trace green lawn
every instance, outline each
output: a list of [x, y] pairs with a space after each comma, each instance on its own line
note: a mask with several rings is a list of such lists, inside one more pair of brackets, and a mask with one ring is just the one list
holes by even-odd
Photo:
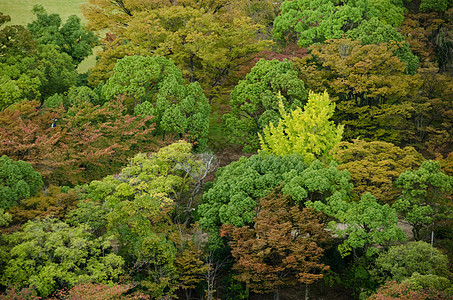
[[39, 4], [43, 6], [47, 11], [49, 13], [58, 13], [61, 17], [64, 23], [70, 15], [76, 15], [83, 19], [83, 16], [80, 9], [81, 4], [86, 3], [88, 0], [56, 0], [52, 1], [40, 0], [0, 0], [0, 12], [11, 16], [12, 20], [11, 24], [25, 25], [31, 21], [34, 17], [31, 11], [34, 5]]

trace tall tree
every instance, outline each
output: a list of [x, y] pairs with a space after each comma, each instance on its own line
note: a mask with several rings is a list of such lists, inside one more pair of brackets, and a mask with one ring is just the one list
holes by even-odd
[[307, 97], [307, 92], [304, 85], [304, 82], [299, 79], [291, 61], [286, 60], [280, 61], [274, 59], [269, 61], [263, 60], [259, 60], [246, 77], [245, 80], [241, 80], [231, 93], [230, 105], [233, 110], [224, 116], [223, 120], [229, 133], [230, 138], [232, 142], [244, 144], [244, 151], [250, 152], [259, 148], [258, 134], [271, 122], [276, 123], [281, 117], [278, 109], [279, 97], [279, 91], [283, 103], [286, 109], [292, 110], [305, 104]]
[[384, 45], [362, 45], [360, 41], [353, 41], [349, 39], [328, 40], [324, 45], [314, 45], [310, 47], [311, 54], [297, 60], [296, 64], [307, 87], [317, 92], [327, 91], [332, 98], [338, 97], [336, 104], [337, 109], [334, 119], [345, 126], [344, 138], [348, 140], [359, 137], [371, 140], [380, 140], [397, 144], [404, 141], [408, 142], [416, 139], [410, 117], [414, 109], [410, 97], [414, 96], [421, 83], [418, 76], [405, 74], [405, 64]]
[[230, 225], [222, 228], [231, 238], [232, 255], [236, 259], [233, 268], [239, 271], [238, 280], [246, 282], [252, 291], [260, 293], [274, 292], [274, 299], [279, 299], [280, 288], [291, 286], [301, 283], [308, 285], [324, 277], [320, 272], [329, 268], [320, 261], [324, 252], [323, 245], [329, 237], [325, 229], [325, 225], [321, 223], [320, 218], [313, 209], [300, 207], [294, 204], [289, 196], [283, 196], [278, 188], [260, 200], [260, 209], [254, 220], [254, 226], [234, 227]]
[[86, 30], [86, 28], [82, 26], [80, 18], [75, 15], [71, 15], [63, 25], [59, 14], [48, 14], [42, 5], [35, 5], [32, 11], [36, 18], [37, 19], [27, 25], [27, 28], [33, 36], [37, 39], [40, 44], [52, 44], [57, 45], [62, 52], [66, 53], [72, 58], [73, 64], [77, 66], [83, 60], [87, 57], [92, 54], [92, 49], [97, 43], [97, 39], [92, 32]]
[[121, 103], [112, 102], [102, 107], [96, 106], [86, 102], [81, 102], [71, 107], [67, 113], [60, 108], [56, 110], [40, 109], [37, 101], [27, 101], [10, 109], [6, 109], [0, 113], [0, 154], [9, 156], [13, 159], [27, 161], [42, 174], [46, 183], [67, 184], [75, 184], [101, 178], [107, 174], [117, 172], [126, 161], [127, 157], [142, 150], [150, 150], [156, 145], [155, 138], [151, 135], [152, 128], [144, 126], [150, 117], [134, 116], [126, 115], [126, 108]]
[[[144, 4], [139, 1], [115, 1], [93, 0], [83, 9], [92, 29], [98, 30], [109, 28], [116, 36], [118, 40], [117, 45], [130, 50], [129, 55], [143, 54], [164, 56], [173, 60], [182, 71], [185, 78], [192, 82], [198, 81], [205, 91], [209, 101], [218, 93], [218, 89], [229, 75], [233, 71], [242, 63], [248, 60], [250, 56], [263, 49], [269, 42], [259, 40], [257, 33], [262, 28], [245, 15], [243, 8], [234, 1], [228, 1], [222, 0], [209, 2], [189, 1], [173, 2], [169, 1], [151, 2]], [[115, 48], [108, 45], [104, 54], [104, 63], [99, 67], [108, 68], [108, 62], [122, 57]], [[91, 81], [98, 81], [98, 78], [91, 77]], [[100, 72], [92, 72], [101, 76]]]
[[343, 132], [343, 126], [337, 126], [329, 119], [333, 116], [335, 109], [335, 104], [332, 104], [326, 91], [324, 94], [317, 94], [310, 92], [307, 103], [303, 110], [299, 107], [289, 113], [285, 112], [283, 104], [280, 98], [279, 107], [279, 112], [282, 117], [279, 121], [276, 127], [271, 123], [263, 129], [263, 135], [258, 133], [262, 149], [278, 155], [282, 155], [298, 153], [303, 156], [305, 162], [310, 163], [315, 159], [319, 159], [325, 161], [329, 160], [330, 156], [329, 151], [341, 141]]
[[37, 220], [29, 222], [23, 226], [21, 231], [15, 233], [10, 237], [13, 247], [9, 253], [8, 262], [2, 275], [2, 283], [10, 285], [17, 285], [18, 288], [35, 286], [41, 296], [46, 297], [56, 290], [66, 287], [71, 287], [76, 284], [91, 281], [103, 283], [111, 283], [118, 280], [123, 273], [123, 259], [111, 251], [111, 246], [108, 240], [94, 238], [90, 232], [88, 227], [83, 225], [73, 228], [62, 222], [54, 219], [46, 219], [41, 221]]
[[189, 139], [196, 144], [197, 149], [202, 150], [206, 149], [207, 136], [209, 129], [209, 117], [210, 107], [199, 84], [195, 82], [185, 86], [181, 72], [171, 60], [161, 57], [129, 56], [117, 61], [113, 74], [102, 88], [103, 98], [112, 99], [121, 95], [132, 98], [132, 102], [128, 106], [133, 108], [137, 115], [154, 116], [152, 120], [156, 129], [155, 134], [161, 134], [165, 139], [165, 135], [179, 134], [181, 139], [186, 133]]
[[341, 38], [344, 33], [360, 25], [362, 21], [374, 18], [381, 20], [385, 23], [396, 27], [400, 25], [404, 18], [403, 16], [404, 8], [389, 0], [371, 1], [351, 1], [337, 2], [326, 0], [318, 0], [314, 1], [304, 0], [297, 0], [293, 1], [284, 1], [281, 6], [281, 15], [275, 19], [273, 32], [276, 39], [288, 42], [297, 41], [298, 45], [306, 47], [317, 42], [324, 42], [325, 40]]

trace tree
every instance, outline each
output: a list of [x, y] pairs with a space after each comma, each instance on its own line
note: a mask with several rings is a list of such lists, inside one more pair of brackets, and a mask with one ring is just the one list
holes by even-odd
[[420, 275], [436, 275], [448, 278], [450, 274], [448, 270], [448, 258], [437, 249], [427, 243], [422, 241], [410, 242], [404, 245], [391, 247], [387, 252], [381, 254], [376, 260], [376, 266], [377, 276], [379, 276], [386, 280], [394, 280], [398, 282], [410, 277], [416, 272]]
[[398, 218], [394, 209], [390, 208], [388, 204], [382, 205], [378, 204], [376, 199], [371, 194], [367, 193], [362, 196], [359, 202], [348, 202], [343, 199], [336, 197], [328, 198], [326, 202], [318, 201], [307, 201], [306, 205], [335, 218], [340, 224], [345, 224], [344, 228], [339, 227], [335, 221], [331, 223], [332, 230], [341, 237], [346, 237], [345, 241], [341, 244], [338, 248], [343, 257], [353, 253], [357, 258], [357, 250], [369, 257], [377, 254], [381, 251], [382, 247], [387, 247], [393, 243], [400, 241], [405, 241], [406, 238], [402, 230], [397, 227]]
[[285, 196], [277, 189], [260, 200], [260, 209], [255, 218], [253, 227], [245, 226], [241, 227], [223, 226], [222, 230], [226, 231], [231, 238], [232, 255], [235, 259], [234, 269], [240, 272], [236, 279], [247, 283], [253, 292], [264, 293], [271, 291], [275, 293], [274, 299], [279, 299], [279, 292], [282, 287], [295, 285], [300, 282], [308, 285], [324, 277], [320, 272], [329, 268], [319, 261], [324, 251], [322, 247], [328, 238], [328, 234], [325, 230], [325, 226], [321, 222], [319, 215], [315, 213], [313, 209], [305, 208], [295, 205], [289, 196]]
[[258, 133], [262, 150], [268, 151], [275, 154], [280, 155], [292, 154], [297, 153], [303, 156], [305, 162], [310, 163], [315, 159], [328, 160], [330, 159], [329, 151], [342, 140], [343, 126], [335, 126], [334, 122], [329, 120], [333, 115], [335, 110], [335, 104], [330, 102], [328, 94], [325, 91], [323, 95], [310, 92], [307, 103], [303, 110], [299, 107], [289, 113], [286, 113], [281, 98], [279, 104], [279, 112], [282, 117], [279, 121], [277, 127], [271, 123], [263, 129], [263, 136]]
[[396, 186], [402, 189], [402, 195], [395, 203], [393, 207], [413, 226], [414, 239], [419, 240], [423, 238], [423, 230], [432, 229], [433, 224], [441, 219], [448, 219], [452, 217], [452, 213], [451, 208], [448, 204], [449, 198], [453, 191], [453, 177], [445, 174], [440, 170], [440, 165], [438, 161], [425, 161], [418, 170], [411, 171], [409, 170], [401, 174], [395, 182]]
[[2, 276], [2, 283], [10, 285], [16, 285], [20, 288], [30, 286], [35, 286], [41, 296], [46, 297], [56, 290], [65, 287], [71, 287], [77, 284], [91, 281], [108, 284], [116, 281], [123, 272], [123, 259], [110, 251], [110, 241], [103, 239], [94, 239], [89, 232], [88, 227], [83, 225], [73, 228], [62, 222], [54, 219], [46, 219], [41, 221], [30, 221], [22, 227], [22, 231], [12, 234], [11, 239], [14, 246], [11, 250], [8, 262]]
[[393, 182], [397, 179], [400, 174], [407, 170], [413, 170], [421, 165], [423, 158], [413, 147], [409, 147], [401, 148], [389, 143], [378, 141], [368, 142], [356, 139], [351, 142], [341, 142], [333, 149], [333, 157], [339, 164], [338, 168], [341, 170], [348, 170], [351, 176], [351, 180], [354, 185], [355, 200], [357, 200], [364, 194], [368, 192], [375, 196], [380, 203], [385, 203], [392, 204], [400, 193], [400, 190], [394, 186]]
[[108, 176], [102, 181], [93, 181], [86, 187], [82, 197], [86, 199], [71, 215], [70, 222], [74, 224], [92, 224], [98, 233], [113, 236], [117, 244], [117, 252], [124, 257], [126, 266], [130, 269], [132, 274], [148, 291], [154, 298], [174, 295], [178, 289], [185, 290], [193, 289], [200, 280], [206, 268], [202, 259], [202, 252], [196, 248], [192, 240], [191, 231], [188, 226], [194, 198], [200, 189], [199, 185], [208, 173], [208, 164], [204, 164], [200, 156], [191, 153], [192, 145], [182, 141], [160, 149], [157, 153], [151, 155], [137, 154], [120, 173], [114, 176]]
[[231, 224], [237, 227], [253, 224], [254, 217], [259, 210], [259, 200], [269, 194], [272, 189], [282, 184], [282, 190], [285, 195], [290, 195], [297, 203], [302, 204], [310, 201], [348, 198], [353, 185], [349, 182], [349, 175], [347, 171], [338, 171], [336, 164], [332, 163], [327, 167], [319, 161], [315, 161], [309, 166], [304, 163], [302, 156], [296, 154], [292, 155], [278, 156], [263, 151], [258, 154], [247, 159], [245, 157], [219, 170], [215, 180], [212, 185], [203, 195], [203, 201], [198, 207], [198, 213], [200, 217], [200, 225], [211, 232], [212, 241], [217, 238], [217, 229], [223, 224]]
[[92, 49], [97, 43], [97, 39], [92, 32], [86, 30], [86, 28], [82, 26], [80, 18], [75, 15], [71, 15], [68, 19], [65, 24], [62, 24], [60, 16], [57, 14], [53, 14], [49, 15], [45, 9], [40, 5], [35, 5], [32, 11], [37, 19], [27, 25], [27, 28], [33, 36], [37, 39], [40, 44], [53, 44], [58, 46], [61, 51], [68, 54], [72, 59], [74, 65], [76, 66], [87, 57], [92, 54]]
[[[219, 92], [219, 88], [232, 71], [269, 43], [259, 40], [257, 33], [263, 27], [254, 23], [245, 13], [239, 2], [222, 0], [209, 2], [187, 1], [175, 2], [167, 1], [155, 2], [144, 5], [140, 2], [132, 1], [117, 1], [91, 0], [84, 8], [85, 15], [89, 21], [89, 26], [97, 31], [107, 28], [113, 32], [118, 40], [117, 44], [123, 49], [127, 48], [130, 55], [144, 55], [163, 56], [173, 60], [178, 67], [183, 71], [183, 76], [191, 82], [199, 81], [210, 102]], [[104, 68], [112, 65], [112, 61], [124, 56], [118, 56], [118, 50], [108, 44], [104, 56], [104, 63], [99, 66]], [[98, 81], [98, 78], [91, 77], [91, 81]], [[94, 74], [102, 74], [95, 70]]]
[[76, 208], [76, 204], [78, 200], [78, 196], [74, 189], [69, 190], [66, 188], [55, 186], [49, 186], [49, 187], [35, 195], [27, 199], [22, 200], [19, 205], [10, 208], [9, 212], [12, 216], [13, 224], [23, 224], [30, 220], [37, 218], [43, 219], [47, 217], [57, 218], [58, 219], [63, 220], [70, 211]]
[[287, 178], [292, 175], [294, 176], [301, 173], [307, 166], [300, 155], [289, 155], [281, 157], [263, 152], [249, 158], [243, 157], [237, 161], [219, 169], [216, 173], [216, 178], [211, 186], [203, 195], [202, 203], [198, 207], [198, 213], [200, 217], [200, 225], [207, 230], [214, 232], [223, 224], [231, 224], [238, 227], [251, 224], [255, 216], [259, 200], [269, 194], [272, 189], [278, 186]]
[[128, 157], [140, 151], [153, 149], [156, 143], [151, 133], [153, 128], [145, 125], [149, 118], [140, 116], [133, 117], [126, 114], [126, 109], [119, 101], [109, 103], [101, 108], [86, 102], [79, 102], [66, 112], [59, 108], [57, 110], [41, 109], [36, 101], [27, 101], [10, 109], [6, 109], [0, 113], [0, 154], [8, 156], [16, 160], [23, 160], [31, 163], [42, 175], [46, 183], [67, 184], [75, 184], [101, 178], [107, 174], [118, 172]]
[[35, 171], [29, 163], [20, 160], [15, 162], [4, 154], [0, 159], [0, 208], [5, 210], [16, 205], [18, 205], [21, 200], [26, 199], [38, 193], [43, 186], [43, 183], [41, 174]]
[[416, 288], [413, 284], [405, 282], [403, 283], [398, 283], [394, 281], [388, 281], [382, 286], [368, 299], [370, 300], [392, 300], [396, 299], [407, 300], [418, 300], [441, 299], [449, 299], [450, 297], [442, 292], [430, 289], [428, 290], [424, 290]]
[[388, 45], [363, 45], [358, 41], [354, 41], [347, 39], [328, 40], [324, 45], [314, 45], [310, 47], [312, 53], [300, 59], [294, 59], [303, 80], [309, 88], [316, 92], [321, 92], [326, 89], [330, 96], [336, 99], [336, 113], [333, 119], [339, 123], [345, 125], [344, 139], [349, 140], [359, 137], [366, 140], [378, 140], [395, 143], [396, 144], [416, 139], [410, 117], [414, 109], [409, 97], [414, 95], [421, 83], [418, 76], [405, 74], [405, 64], [393, 54]]
[[298, 78], [297, 73], [293, 68], [293, 63], [287, 60], [279, 61], [275, 59], [270, 61], [260, 60], [256, 64], [247, 75], [245, 80], [240, 81], [231, 93], [230, 105], [233, 110], [222, 118], [229, 133], [232, 142], [244, 144], [244, 151], [251, 152], [259, 148], [258, 134], [271, 122], [276, 123], [281, 117], [278, 110], [278, 105], [279, 101], [278, 96], [280, 91], [285, 108], [292, 110], [305, 104], [307, 96], [303, 81]]
[[209, 127], [209, 115], [210, 107], [198, 83], [193, 83], [185, 85], [180, 70], [168, 59], [161, 57], [130, 56], [122, 59], [116, 63], [113, 74], [103, 87], [102, 92], [105, 99], [112, 99], [119, 96], [124, 95], [133, 99], [132, 107], [137, 115], [151, 115], [156, 117], [152, 119], [156, 125], [156, 133], [161, 134], [165, 138], [165, 134], [179, 134], [180, 138], [186, 134], [190, 140], [196, 143], [196, 148], [203, 151], [206, 146]]
[[296, 41], [299, 46], [306, 47], [319, 42], [324, 42], [325, 40], [341, 38], [343, 34], [358, 26], [364, 21], [375, 18], [394, 27], [398, 27], [404, 19], [403, 14], [404, 8], [395, 4], [389, 0], [375, 1], [356, 1], [334, 2], [327, 0], [307, 1], [309, 0], [297, 0], [295, 1], [284, 1], [281, 6], [281, 15], [275, 19], [273, 33], [275, 39], [285, 42], [291, 42]]

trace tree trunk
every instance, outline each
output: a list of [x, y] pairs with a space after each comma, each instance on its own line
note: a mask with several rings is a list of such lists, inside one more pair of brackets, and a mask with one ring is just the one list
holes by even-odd
[[280, 285], [278, 285], [276, 291], [274, 293], [274, 300], [279, 300], [280, 298], [279, 299], [280, 295]]
[[308, 284], [306, 284], [305, 289], [305, 300], [308, 300], [309, 299], [310, 285]]

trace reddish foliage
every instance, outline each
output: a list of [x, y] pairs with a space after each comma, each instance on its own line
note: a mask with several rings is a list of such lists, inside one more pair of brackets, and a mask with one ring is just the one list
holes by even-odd
[[43, 299], [40, 297], [36, 296], [36, 292], [31, 288], [24, 288], [19, 290], [15, 287], [17, 286], [13, 286], [8, 288], [4, 294], [0, 294], [0, 300], [34, 300]]
[[260, 201], [261, 208], [255, 220], [254, 229], [247, 226], [239, 228], [229, 225], [224, 225], [222, 230], [227, 232], [231, 239], [232, 254], [236, 261], [233, 268], [240, 272], [236, 279], [246, 282], [253, 291], [260, 293], [278, 290], [281, 286], [292, 286], [300, 282], [310, 284], [323, 277], [321, 271], [330, 268], [319, 262], [325, 250], [320, 245], [326, 241], [328, 237], [325, 227], [320, 221], [320, 216], [310, 208], [301, 208], [297, 205], [292, 204], [289, 196], [284, 196], [278, 191], [270, 194]]
[[75, 286], [69, 290], [65, 289], [55, 292], [51, 300], [99, 300], [122, 299], [138, 300], [151, 299], [150, 296], [143, 294], [139, 292], [135, 292], [131, 294], [125, 294], [129, 291], [135, 287], [135, 285], [129, 284], [117, 284], [112, 286], [108, 286], [103, 284], [89, 283], [84, 284], [79, 284]]
[[368, 299], [371, 300], [392, 300], [396, 299], [403, 300], [433, 300], [450, 299], [452, 298], [446, 295], [442, 292], [433, 290], [417, 290], [412, 287], [410, 283], [398, 283], [394, 281], [389, 281], [391, 282], [386, 282], [386, 284], [378, 289], [379, 290]]
[[156, 145], [155, 139], [152, 134], [152, 128], [145, 126], [150, 117], [136, 117], [126, 114], [126, 109], [119, 100], [100, 107], [87, 103], [80, 103], [70, 108], [66, 113], [62, 107], [55, 110], [41, 109], [37, 101], [27, 101], [15, 107], [6, 109], [0, 113], [0, 155], [6, 155], [14, 160], [23, 160], [31, 163], [34, 168], [42, 174], [46, 183], [73, 185], [94, 180], [119, 171], [128, 158], [138, 152], [144, 152], [154, 150]]

